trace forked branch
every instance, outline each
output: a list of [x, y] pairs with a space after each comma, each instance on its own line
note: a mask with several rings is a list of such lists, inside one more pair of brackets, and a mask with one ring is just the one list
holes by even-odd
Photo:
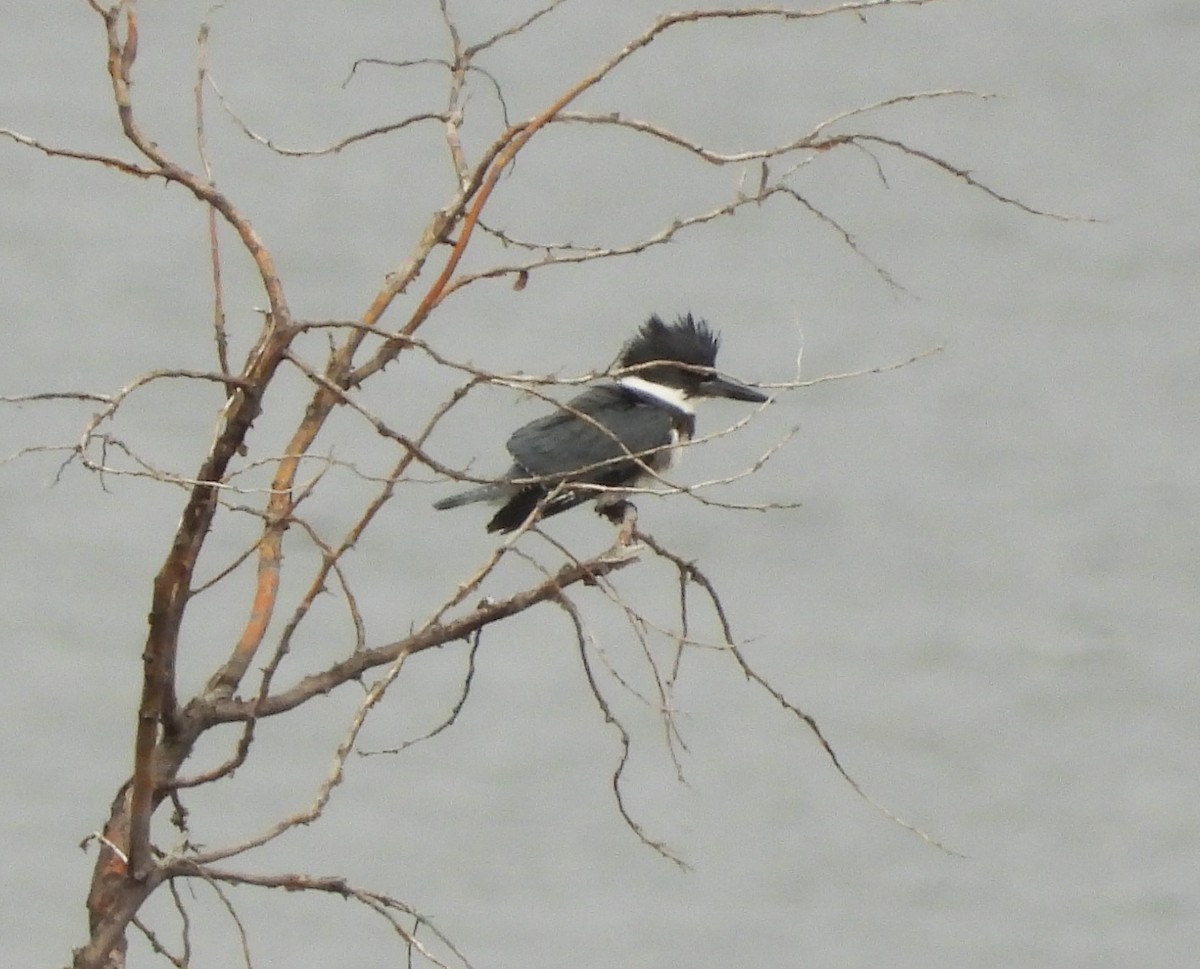
[[[140, 43], [137, 0], [85, 0], [104, 23], [107, 78], [129, 158], [59, 146], [1, 127], [0, 136], [51, 157], [94, 163], [116, 173], [180, 186], [206, 208], [214, 297], [215, 367], [146, 373], [113, 395], [72, 392], [8, 397], [7, 401], [73, 400], [100, 407], [69, 454], [96, 475], [136, 474], [187, 489], [181, 516], [153, 585], [131, 778], [112, 801], [89, 897], [91, 939], [76, 955], [76, 966], [120, 965], [127, 928], [162, 881], [203, 880], [229, 905], [228, 885], [324, 892], [356, 900], [389, 921], [410, 952], [437, 966], [450, 954], [466, 963], [443, 937], [437, 947], [417, 941], [417, 929], [438, 935], [422, 916], [392, 898], [356, 889], [336, 877], [241, 873], [216, 867], [323, 815], [363, 724], [412, 655], [460, 639], [472, 644], [466, 685], [438, 732], [453, 722], [469, 690], [473, 658], [485, 629], [541, 603], [553, 603], [567, 616], [589, 688], [602, 718], [616, 726], [621, 750], [611, 781], [619, 814], [644, 843], [681, 865], [675, 853], [646, 834], [627, 807], [621, 782], [632, 739], [611, 701], [622, 688], [658, 710], [678, 775], [683, 741], [674, 717], [672, 689], [685, 649], [706, 645], [730, 653], [740, 672], [813, 733], [843, 779], [874, 805], [846, 770], [814, 720], [751, 667], [734, 641], [720, 596], [701, 570], [624, 520], [612, 549], [582, 557], [551, 541], [549, 565], [528, 550], [541, 534], [537, 511], [443, 597], [423, 621], [398, 616], [385, 636], [370, 635], [346, 557], [401, 486], [410, 485], [423, 467], [445, 477], [483, 481], [438, 459], [433, 433], [447, 413], [474, 388], [488, 383], [550, 399], [545, 379], [500, 374], [449, 359], [416, 335], [449, 296], [478, 282], [510, 275], [522, 286], [534, 270], [637, 254], [770, 200], [795, 202], [801, 215], [815, 217], [894, 286], [900, 284], [862, 251], [850, 229], [807, 197], [800, 180], [812, 160], [843, 147], [869, 154], [881, 179], [888, 155], [911, 159], [1027, 213], [1057, 217], [987, 185], [968, 170], [903, 139], [849, 129], [861, 116], [916, 101], [968, 94], [949, 90], [905, 94], [842, 112], [796, 136], [743, 151], [722, 151], [656, 122], [579, 110], [579, 101], [666, 33], [692, 25], [751, 20], [803, 21], [842, 14], [863, 18], [881, 8], [921, 7], [935, 0], [853, 0], [808, 10], [753, 6], [665, 13], [524, 121], [511, 122], [500, 82], [475, 60], [541, 24], [566, 5], [554, 0], [476, 43], [465, 40], [447, 2], [439, 3], [448, 40], [448, 57], [392, 62], [397, 65], [436, 64], [448, 77], [444, 105], [336, 138], [319, 150], [288, 149], [239, 120], [207, 71], [208, 28], [200, 30], [195, 92], [198, 166], [190, 170], [163, 150], [135, 111], [134, 73]], [[296, 324], [272, 253], [245, 213], [215, 185], [204, 127], [206, 85], [247, 136], [281, 155], [334, 154], [401, 132], [441, 125], [453, 185], [402, 261], [364, 300], [366, 307], [351, 324]], [[505, 177], [538, 136], [555, 124], [613, 128], [672, 147], [681, 159], [734, 167], [738, 176], [717, 197], [663, 218], [659, 230], [604, 246], [536, 239], [537, 230], [509, 230], [485, 218]], [[259, 720], [280, 715], [370, 673], [374, 676], [311, 804], [240, 842], [200, 851], [187, 844], [166, 857], [150, 843], [151, 818], [162, 800], [172, 798], [181, 817], [186, 789], [228, 777], [248, 760]], [[169, 378], [206, 381], [224, 392], [213, 436], [197, 453], [194, 474], [165, 469], [110, 430], [133, 394]], [[180, 700], [174, 667], [190, 598], [238, 575], [246, 578], [236, 629], [197, 696]], [[371, 410], [364, 385], [410, 348], [425, 352], [428, 366], [447, 368], [459, 383], [429, 415], [385, 419]], [[267, 308], [244, 362], [228, 360], [217, 221], [227, 224], [255, 267]], [[282, 687], [277, 673], [319, 597], [331, 589], [343, 599], [347, 654], [311, 665]], [[680, 629], [641, 614], [622, 598], [615, 573], [636, 561], [643, 547], [674, 569], [680, 585]], [[654, 684], [646, 690], [595, 642], [582, 613], [583, 586], [597, 588], [622, 614]], [[290, 363], [308, 380], [305, 405], [273, 444], [245, 462], [250, 433], [283, 363]], [[376, 469], [314, 450], [336, 409], [364, 418], [395, 453]], [[220, 511], [227, 508], [253, 516], [254, 535], [239, 537], [238, 551], [197, 582], [196, 566]], [[333, 487], [323, 476], [350, 469], [371, 491], [330, 532], [304, 501]], [[214, 767], [181, 777], [200, 735], [226, 722], [241, 724], [240, 735]], [[473, 140], [464, 136], [473, 82], [492, 84], [503, 118]], [[282, 592], [285, 542], [312, 550], [315, 563], [290, 600]], [[701, 644], [687, 596], [698, 588], [716, 613], [722, 642]], [[514, 562], [537, 570], [518, 590], [472, 602], [496, 585], [498, 569]], [[709, 498], [708, 488], [744, 476], [733, 475], [689, 487], [659, 478], [653, 490], [682, 492], [711, 505], [766, 509]], [[186, 964], [189, 944], [173, 951], [149, 924], [137, 923], [152, 948], [166, 959]], [[296, 341], [320, 326], [328, 327], [326, 356], [303, 356], [315, 340]], [[411, 287], [414, 295], [390, 333], [381, 321]], [[501, 260], [463, 262], [485, 244], [510, 250]], [[764, 449], [743, 474], [756, 474], [779, 445]], [[676, 650], [666, 662], [653, 652], [663, 634]], [[300, 471], [313, 459], [325, 461], [307, 483]], [[886, 816], [939, 844], [881, 806]], [[260, 488], [243, 487], [255, 467]], [[235, 492], [254, 496], [234, 509]], [[174, 901], [187, 926], [182, 893]], [[810, 385], [796, 378], [778, 389]]]

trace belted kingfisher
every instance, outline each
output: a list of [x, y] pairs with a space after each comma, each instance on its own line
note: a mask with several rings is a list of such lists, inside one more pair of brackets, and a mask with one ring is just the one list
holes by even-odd
[[667, 470], [674, 463], [676, 448], [692, 439], [695, 429], [693, 398], [722, 397], [751, 402], [766, 402], [766, 394], [713, 371], [720, 340], [705, 323], [687, 314], [669, 325], [654, 314], [624, 347], [619, 358], [620, 374], [614, 382], [591, 388], [567, 402], [555, 413], [518, 428], [506, 442], [515, 463], [502, 479], [437, 501], [433, 507], [442, 510], [480, 501], [505, 502], [487, 525], [488, 532], [509, 532], [521, 525], [544, 498], [543, 516], [547, 518], [594, 498], [601, 513], [622, 501], [621, 487], [632, 487]]

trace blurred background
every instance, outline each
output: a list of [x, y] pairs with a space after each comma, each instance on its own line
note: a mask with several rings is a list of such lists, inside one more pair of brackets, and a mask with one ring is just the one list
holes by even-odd
[[[631, 259], [544, 270], [521, 292], [502, 279], [450, 297], [421, 334], [445, 353], [496, 370], [577, 374], [604, 367], [648, 313], [696, 312], [723, 332], [722, 368], [748, 381], [792, 380], [801, 345], [804, 378], [877, 367], [942, 347], [911, 366], [785, 393], [741, 432], [689, 453], [678, 474], [691, 482], [734, 472], [796, 427], [796, 438], [756, 475], [712, 494], [730, 502], [801, 504], [768, 514], [704, 508], [684, 497], [640, 502], [642, 525], [713, 578], [748, 660], [821, 724], [849, 771], [873, 797], [967, 857], [945, 855], [871, 809], [837, 775], [811, 736], [718, 651], [689, 652], [677, 689], [686, 785], [676, 780], [655, 714], [604, 679], [635, 744], [624, 787], [630, 812], [693, 867], [685, 874], [640, 844], [618, 816], [610, 785], [620, 745], [587, 692], [567, 617], [543, 606], [486, 635], [471, 696], [454, 728], [398, 756], [354, 757], [322, 823], [236, 862], [244, 870], [332, 873], [398, 896], [432, 918], [476, 967], [806, 966], [1185, 966], [1200, 943], [1198, 454], [1200, 250], [1200, 8], [1188, 0], [1068, 5], [1012, 0], [1004, 4], [935, 4], [792, 23], [765, 20], [688, 26], [662, 37], [583, 98], [577, 108], [651, 120], [725, 153], [785, 141], [840, 112], [905, 92], [961, 88], [996, 96], [916, 102], [848, 123], [936, 153], [1025, 204], [1097, 222], [1036, 218], [909, 157], [848, 151], [821, 154], [792, 183], [904, 287], [890, 286], [829, 227], [792, 202], [749, 209]], [[10, 844], [0, 926], [13, 965], [59, 965], [86, 936], [84, 901], [94, 857], [79, 850], [129, 769], [149, 589], [182, 509], [182, 491], [132, 478], [98, 479], [39, 451], [0, 466], [5, 730], [0, 735], [0, 818]], [[0, 224], [1, 395], [72, 389], [111, 394], [151, 367], [214, 368], [206, 213], [183, 192], [0, 141], [5, 217]], [[351, 67], [356, 59], [447, 57], [437, 5], [366, 0], [338, 8], [304, 2], [142, 4], [134, 106], [147, 135], [184, 164], [195, 165], [196, 34], [210, 19], [209, 68], [238, 116], [282, 147], [312, 148], [446, 103], [440, 68]], [[282, 158], [246, 138], [209, 91], [207, 133], [215, 178], [272, 247], [297, 318], [357, 317], [453, 188], [442, 131], [433, 123], [317, 158]], [[565, 125], [539, 134], [499, 186], [486, 219], [516, 237], [614, 246], [734, 198], [740, 176], [620, 131]], [[84, 2], [20, 5], [0, 35], [0, 125], [62, 147], [132, 156], [118, 135], [99, 20]], [[429, 505], [454, 487], [429, 476], [404, 488], [346, 561], [374, 645], [400, 637], [494, 548], [481, 508], [434, 514]], [[222, 845], [310, 802], [360, 694], [351, 687], [261, 729], [254, 759], [234, 779], [191, 796], [193, 841]], [[653, 22], [659, 7], [639, 0], [599, 12], [569, 4], [481, 57], [514, 120], [531, 116]], [[395, 965], [401, 950], [381, 921], [327, 899], [234, 890], [256, 965]], [[113, 433], [164, 467], [191, 474], [211, 439], [218, 390], [166, 381], [129, 402]], [[467, 659], [461, 644], [416, 657], [363, 733], [365, 749], [392, 747], [437, 725], [455, 701]], [[446, 461], [499, 472], [504, 435], [545, 407], [495, 389], [465, 403], [430, 442]], [[250, 594], [236, 584], [196, 599], [181, 658], [181, 690], [194, 690], [227, 651]], [[400, 430], [412, 431], [454, 379], [411, 353], [368, 388], [362, 399]], [[76, 441], [95, 403], [4, 404], [0, 454]], [[594, 589], [575, 596], [612, 668], [646, 689], [646, 669], [630, 625]], [[242, 360], [265, 302], [234, 239], [224, 236], [224, 285], [234, 363]], [[344, 605], [327, 596], [280, 674], [284, 683], [350, 648]], [[236, 929], [209, 889], [193, 885], [196, 966], [241, 959]], [[383, 474], [397, 455], [348, 413], [335, 416], [317, 449]], [[617, 575], [616, 586], [665, 626], [676, 622], [673, 570], [650, 562]], [[251, 458], [277, 454], [308, 389], [294, 373], [281, 380], [251, 439]], [[489, 79], [473, 76], [462, 136], [476, 156], [505, 124]], [[308, 513], [334, 535], [373, 487], [339, 471]], [[451, 8], [466, 44], [520, 19], [526, 9], [464, 0]], [[254, 519], [225, 516], [199, 569], [209, 577], [253, 538]], [[580, 511], [546, 527], [581, 556], [606, 547], [608, 526]], [[312, 550], [290, 535], [288, 595], [299, 591]], [[720, 404], [701, 414], [702, 431], [731, 424], [745, 410]], [[233, 732], [210, 738], [197, 762], [219, 763]], [[717, 643], [720, 631], [698, 603], [693, 635]], [[165, 895], [145, 913], [172, 940]], [[384, 321], [395, 326], [425, 290], [416, 286]], [[483, 269], [498, 253], [481, 245], [464, 268]], [[302, 344], [319, 361], [323, 337]]]

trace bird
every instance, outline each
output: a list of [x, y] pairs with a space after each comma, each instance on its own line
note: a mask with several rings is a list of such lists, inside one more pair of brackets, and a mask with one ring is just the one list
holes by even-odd
[[688, 313], [669, 324], [653, 314], [620, 351], [616, 380], [590, 388], [567, 402], [554, 413], [521, 426], [508, 438], [507, 449], [514, 462], [509, 471], [498, 480], [438, 500], [433, 508], [443, 510], [478, 502], [502, 503], [487, 525], [487, 532], [509, 533], [523, 524], [542, 503], [542, 517], [550, 517], [595, 498], [597, 511], [619, 521], [626, 498], [621, 488], [637, 487], [672, 467], [680, 447], [692, 439], [696, 430], [694, 400], [719, 397], [754, 403], [767, 402], [767, 395], [714, 370], [720, 339], [705, 322]]

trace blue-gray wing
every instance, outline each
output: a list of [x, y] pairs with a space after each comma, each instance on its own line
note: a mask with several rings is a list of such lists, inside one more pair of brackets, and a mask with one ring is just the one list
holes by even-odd
[[[618, 387], [596, 387], [574, 398], [553, 414], [521, 427], [510, 437], [507, 446], [518, 466], [531, 476], [577, 480], [595, 484], [624, 483], [637, 463], [627, 454], [645, 452], [672, 442], [672, 419], [667, 411]], [[648, 464], [654, 464], [657, 455], [643, 458]]]

